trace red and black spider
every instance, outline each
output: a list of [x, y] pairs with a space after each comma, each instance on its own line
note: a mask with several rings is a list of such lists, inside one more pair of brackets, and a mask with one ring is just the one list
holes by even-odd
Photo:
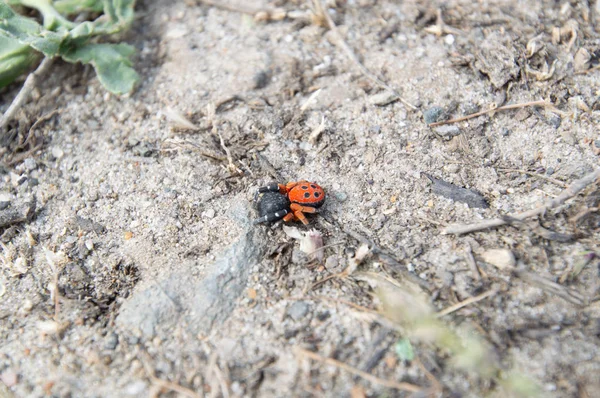
[[285, 185], [276, 183], [271, 183], [258, 189], [257, 194], [262, 194], [258, 200], [258, 206], [259, 218], [254, 221], [255, 224], [272, 222], [281, 219], [287, 222], [294, 220], [298, 220], [307, 225], [308, 221], [303, 213], [316, 213], [318, 208], [324, 204], [326, 196], [324, 190], [316, 183], [305, 181], [298, 182], [290, 182]]

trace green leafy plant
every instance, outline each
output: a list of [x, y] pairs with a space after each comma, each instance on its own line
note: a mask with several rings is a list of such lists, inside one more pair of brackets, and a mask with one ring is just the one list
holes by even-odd
[[[102, 85], [112, 93], [119, 94], [131, 92], [140, 77], [132, 67], [131, 57], [135, 48], [126, 44], [98, 43], [99, 38], [118, 33], [128, 28], [133, 21], [135, 0], [0, 0], [0, 88], [10, 84], [15, 78], [29, 70], [32, 64], [42, 55], [49, 58], [60, 57], [67, 62], [89, 64], [93, 66]], [[36, 20], [20, 15], [10, 6], [35, 8], [42, 16], [42, 26]], [[95, 20], [78, 23], [69, 21], [68, 16], [81, 13], [96, 14], [101, 13]]]

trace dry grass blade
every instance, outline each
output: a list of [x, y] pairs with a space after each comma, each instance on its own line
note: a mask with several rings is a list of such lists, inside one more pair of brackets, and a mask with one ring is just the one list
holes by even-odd
[[580, 306], [585, 306], [589, 303], [589, 299], [580, 293], [572, 289], [570, 289], [543, 277], [532, 272], [519, 270], [514, 272], [520, 279], [545, 291], [551, 295], [558, 296], [571, 303]]
[[164, 109], [164, 113], [167, 118], [171, 123], [173, 127], [181, 129], [187, 129], [196, 131], [200, 128], [193, 123], [182, 114], [178, 111], [172, 108], [168, 107]]
[[316, 0], [315, 5], [319, 12], [319, 13], [325, 20], [330, 29], [336, 38], [336, 45], [338, 45], [352, 62], [357, 66], [364, 76], [375, 83], [382, 88], [388, 90], [397, 97], [406, 106], [413, 110], [417, 110], [417, 108], [401, 97], [397, 90], [396, 90], [367, 69], [358, 59], [350, 47], [342, 37], [337, 27], [322, 4], [320, 0]]
[[466, 260], [473, 275], [480, 282], [482, 278], [481, 271], [477, 265], [476, 261], [473, 255], [472, 249], [470, 244], [467, 241], [465, 253], [466, 251]]
[[436, 314], [437, 317], [442, 317], [458, 310], [468, 305], [475, 303], [493, 295], [497, 293], [496, 289], [492, 289], [488, 291], [476, 296], [467, 299], [451, 306], [441, 311]]
[[567, 186], [568, 185], [563, 182], [558, 180], [541, 174], [530, 172], [525, 170], [506, 168], [500, 168], [499, 171], [504, 172], [515, 172], [525, 174], [534, 177], [538, 178], [543, 179], [563, 188], [566, 188]]
[[[219, 132], [218, 135], [220, 140], [220, 144], [223, 150], [225, 151], [227, 158], [228, 163], [227, 168], [229, 172], [235, 175], [243, 175], [243, 171], [236, 166], [233, 160], [233, 158], [229, 149], [225, 144], [224, 140], [221, 134]], [[216, 126], [213, 126], [213, 133], [216, 132]]]
[[430, 127], [434, 127], [449, 124], [460, 122], [490, 113], [500, 111], [515, 109], [532, 106], [551, 106], [553, 105], [543, 99], [539, 101], [527, 102], [526, 103], [507, 105], [486, 110], [478, 112], [458, 118], [445, 121], [437, 122], [429, 124]]
[[317, 361], [331, 365], [363, 378], [375, 384], [404, 391], [416, 393], [423, 391], [423, 388], [413, 384], [391, 380], [382, 379], [348, 365], [344, 363], [331, 358], [324, 357], [311, 351], [306, 350], [296, 346], [295, 351], [298, 356], [303, 356], [311, 359]]
[[490, 219], [479, 223], [464, 225], [452, 225], [445, 228], [442, 232], [444, 234], [454, 234], [458, 235], [504, 225], [513, 220], [521, 221], [525, 219], [543, 214], [548, 210], [555, 208], [565, 203], [568, 199], [572, 198], [588, 186], [596, 181], [600, 176], [600, 168], [593, 172], [574, 182], [565, 189], [557, 197], [550, 200], [541, 206], [531, 210], [516, 214], [509, 215], [505, 218]]
[[5, 113], [0, 120], [0, 130], [2, 130], [14, 116], [28, 98], [31, 92], [37, 84], [38, 79], [45, 74], [53, 63], [53, 58], [45, 58], [40, 64], [37, 69], [28, 76], [22, 88]]

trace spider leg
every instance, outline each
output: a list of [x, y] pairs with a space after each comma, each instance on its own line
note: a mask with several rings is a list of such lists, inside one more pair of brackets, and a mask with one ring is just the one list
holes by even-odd
[[303, 206], [297, 203], [293, 203], [290, 205], [290, 209], [295, 213], [296, 211], [300, 211], [304, 213], [309, 213], [314, 214], [312, 213], [317, 213], [317, 209], [313, 207], [307, 206]]
[[283, 194], [287, 193], [287, 190], [285, 185], [272, 182], [274, 183], [270, 183], [265, 186], [261, 187], [259, 187], [257, 192], [259, 193], [272, 192], [278, 192]]
[[298, 181], [300, 182], [288, 182], [285, 186], [287, 191], [291, 190], [293, 188], [301, 182], [303, 181]]
[[294, 213], [291, 212], [289, 213], [285, 216], [283, 217], [283, 221], [285, 222], [289, 222], [293, 220], [294, 220]]
[[253, 224], [266, 223], [268, 223], [276, 221], [283, 218], [287, 215], [288, 215], [289, 211], [285, 209], [283, 209], [276, 212], [267, 214], [253, 221]]
[[305, 216], [301, 210], [294, 211], [294, 216], [305, 225], [308, 225], [309, 223]]

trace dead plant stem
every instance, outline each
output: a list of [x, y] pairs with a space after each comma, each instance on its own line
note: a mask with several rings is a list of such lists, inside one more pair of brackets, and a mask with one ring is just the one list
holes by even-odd
[[461, 225], [451, 225], [445, 228], [442, 232], [444, 234], [453, 234], [458, 235], [487, 229], [507, 224], [512, 220], [520, 221], [543, 214], [547, 211], [563, 204], [568, 200], [576, 195], [588, 186], [596, 181], [600, 176], [600, 168], [573, 182], [556, 197], [548, 201], [543, 205], [531, 210], [520, 213], [508, 215], [506, 218], [496, 218], [473, 224]]
[[434, 127], [449, 124], [460, 122], [493, 112], [508, 110], [526, 107], [531, 106], [550, 106], [551, 104], [543, 99], [539, 101], [535, 101], [517, 104], [507, 105], [486, 110], [478, 112], [458, 118], [445, 121], [437, 122], [429, 124], [430, 127]]
[[403, 382], [397, 382], [393, 380], [388, 380], [379, 378], [368, 373], [355, 368], [347, 364], [331, 358], [324, 357], [314, 352], [298, 347], [295, 350], [298, 355], [302, 356], [337, 367], [371, 382], [375, 384], [381, 385], [386, 387], [414, 393], [420, 392], [424, 389], [414, 384]]
[[16, 113], [28, 99], [32, 91], [36, 86], [39, 78], [45, 74], [53, 63], [53, 59], [46, 56], [35, 71], [28, 75], [22, 88], [0, 120], [0, 131], [12, 120]]

